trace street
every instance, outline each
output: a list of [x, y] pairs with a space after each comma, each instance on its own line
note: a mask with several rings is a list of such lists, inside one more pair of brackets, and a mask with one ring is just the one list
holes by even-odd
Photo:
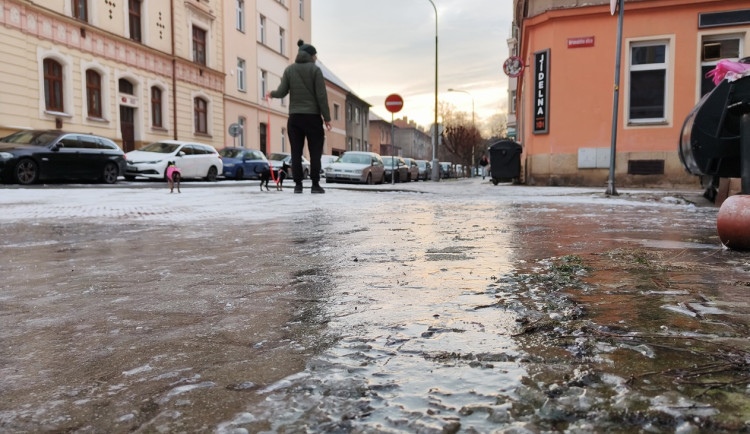
[[293, 194], [291, 186], [283, 191], [260, 191], [257, 182], [182, 183], [182, 193], [170, 194], [164, 182], [141, 182], [99, 185], [0, 186], [0, 275], [0, 432], [426, 432], [675, 432], [737, 431], [750, 429], [749, 331], [750, 254], [723, 249], [716, 234], [717, 208], [703, 200], [700, 190], [673, 191], [619, 188], [620, 196], [605, 197], [605, 189], [500, 185], [475, 178], [377, 186], [325, 185], [325, 195]]

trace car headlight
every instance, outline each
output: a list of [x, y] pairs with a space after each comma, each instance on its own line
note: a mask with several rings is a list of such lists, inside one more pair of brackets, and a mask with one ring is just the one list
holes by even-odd
[[6, 152], [0, 152], [0, 160], [8, 160], [13, 158], [13, 154]]

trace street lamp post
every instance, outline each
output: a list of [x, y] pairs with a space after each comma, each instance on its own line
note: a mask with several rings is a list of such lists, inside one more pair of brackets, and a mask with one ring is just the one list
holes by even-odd
[[438, 14], [437, 9], [433, 0], [427, 0], [431, 3], [435, 13], [435, 79], [434, 102], [434, 120], [433, 143], [432, 175], [432, 180], [437, 182], [439, 179], [439, 172], [437, 151], [439, 130], [438, 125]]
[[[474, 98], [472, 94], [467, 91], [458, 89], [449, 88], [448, 91], [451, 92], [459, 92], [464, 93], [470, 96], [472, 100], [472, 127], [476, 130], [475, 119], [475, 111]], [[471, 170], [471, 176], [475, 175], [474, 174], [474, 168], [477, 163], [475, 159], [474, 150], [475, 146], [472, 144], [472, 154], [471, 152], [472, 165], [470, 166]]]

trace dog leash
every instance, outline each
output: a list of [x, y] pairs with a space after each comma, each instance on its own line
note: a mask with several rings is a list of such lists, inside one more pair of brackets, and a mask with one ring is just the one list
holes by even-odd
[[[270, 150], [270, 125], [271, 121], [270, 110], [270, 101], [267, 94], [266, 96], [265, 94], [264, 99], [267, 106], [267, 122], [266, 126], [267, 130], [266, 139], [267, 150], [271, 151]], [[277, 180], [274, 174], [273, 166], [269, 162], [269, 166], [271, 173], [271, 177], [273, 181], [277, 184], [279, 184], [279, 180]]]

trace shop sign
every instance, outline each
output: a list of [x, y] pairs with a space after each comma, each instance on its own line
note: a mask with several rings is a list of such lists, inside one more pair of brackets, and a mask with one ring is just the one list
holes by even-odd
[[567, 43], [568, 48], [574, 48], [593, 47], [595, 42], [595, 36], [586, 36], [583, 37], [568, 38]]
[[534, 115], [533, 134], [544, 134], [549, 132], [549, 102], [550, 64], [550, 49], [534, 52]]

